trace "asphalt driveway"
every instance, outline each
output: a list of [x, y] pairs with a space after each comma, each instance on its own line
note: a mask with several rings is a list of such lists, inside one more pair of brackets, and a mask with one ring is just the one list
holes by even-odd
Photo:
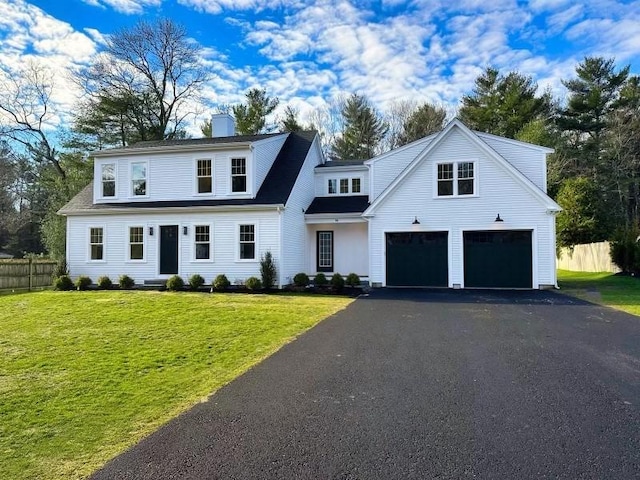
[[99, 479], [452, 479], [465, 478], [490, 479], [564, 478], [569, 479], [640, 479], [640, 318], [575, 300], [553, 292], [375, 291], [323, 322], [212, 396], [117, 458], [93, 477]]

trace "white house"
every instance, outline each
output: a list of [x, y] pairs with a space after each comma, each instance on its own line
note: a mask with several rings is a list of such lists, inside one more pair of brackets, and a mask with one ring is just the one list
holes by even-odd
[[551, 149], [473, 131], [455, 119], [440, 132], [366, 161], [325, 162], [316, 132], [243, 136], [233, 136], [233, 120], [227, 116], [214, 117], [214, 138], [139, 143], [129, 147], [95, 152], [94, 181], [58, 212], [67, 216], [67, 258], [72, 276], [130, 275], [137, 283], [154, 282], [179, 273], [184, 279], [197, 272], [209, 281], [222, 272], [234, 283], [259, 274], [259, 258], [269, 250], [276, 261], [280, 286], [289, 283], [297, 272], [356, 273], [375, 286], [416, 286], [462, 288], [548, 288], [556, 285], [555, 248], [555, 216], [561, 208], [546, 195], [546, 156]]

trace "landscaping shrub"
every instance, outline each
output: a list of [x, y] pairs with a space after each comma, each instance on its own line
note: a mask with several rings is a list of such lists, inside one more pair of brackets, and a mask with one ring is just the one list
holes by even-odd
[[323, 286], [327, 285], [328, 281], [325, 274], [321, 272], [316, 274], [314, 280], [314, 284], [317, 286]]
[[344, 287], [345, 283], [345, 281], [341, 274], [337, 273], [335, 273], [331, 278], [331, 284], [335, 289], [339, 291], [340, 290]]
[[52, 275], [53, 278], [58, 278], [64, 276], [69, 276], [69, 269], [68, 264], [67, 264], [65, 259], [60, 259], [62, 260], [59, 260], [54, 268]]
[[126, 275], [121, 275], [119, 278], [119, 282], [118, 282], [121, 289], [131, 289], [135, 285], [135, 281], [132, 278], [125, 274]]
[[76, 280], [75, 285], [78, 291], [82, 291], [85, 290], [91, 285], [92, 281], [88, 276], [79, 276]]
[[217, 275], [212, 283], [213, 288], [216, 290], [220, 291], [228, 289], [230, 286], [230, 282], [227, 277], [223, 274], [218, 274], [220, 275]]
[[74, 284], [72, 280], [69, 275], [62, 275], [57, 277], [53, 281], [53, 285], [55, 290], [66, 291], [74, 289]]
[[107, 290], [112, 288], [113, 284], [111, 280], [108, 276], [100, 276], [97, 280], [97, 284], [98, 288], [102, 289]]
[[618, 231], [611, 242], [610, 247], [610, 253], [612, 261], [624, 272], [636, 275], [640, 275], [640, 229], [636, 228], [631, 228]]
[[195, 291], [197, 290], [204, 285], [205, 281], [205, 280], [202, 276], [198, 274], [193, 274], [189, 279], [189, 285], [191, 290]]
[[297, 274], [296, 274], [293, 279], [294, 283], [295, 286], [302, 287], [306, 287], [309, 283], [309, 278], [307, 274], [302, 272], [301, 272]]
[[256, 277], [250, 277], [246, 280], [245, 284], [246, 288], [252, 291], [258, 290], [262, 288], [262, 284], [261, 280]]
[[166, 286], [167, 290], [172, 291], [179, 291], [183, 289], [184, 287], [184, 280], [178, 275], [174, 275], [170, 277], [169, 277], [166, 283]]
[[345, 281], [347, 285], [353, 287], [360, 286], [361, 283], [358, 275], [354, 273], [349, 273], [346, 278], [346, 281]]
[[265, 289], [271, 289], [274, 285], [276, 281], [277, 273], [276, 266], [270, 251], [267, 251], [264, 255], [260, 260], [260, 269], [262, 284]]

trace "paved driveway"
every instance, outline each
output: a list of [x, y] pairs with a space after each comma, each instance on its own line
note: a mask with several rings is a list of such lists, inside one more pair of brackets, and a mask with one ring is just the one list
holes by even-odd
[[107, 465], [95, 479], [455, 479], [462, 478], [495, 479], [557, 478], [576, 479], [640, 479], [640, 318], [574, 300], [552, 292], [523, 292], [409, 291], [377, 291], [325, 321], [223, 389]]

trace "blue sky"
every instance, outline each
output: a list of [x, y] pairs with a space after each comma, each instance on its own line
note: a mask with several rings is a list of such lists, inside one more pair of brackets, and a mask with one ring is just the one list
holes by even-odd
[[[194, 126], [217, 105], [240, 102], [246, 89], [258, 86], [281, 99], [281, 108], [288, 104], [297, 107], [303, 117], [337, 96], [355, 92], [367, 95], [381, 110], [398, 100], [428, 101], [444, 105], [453, 113], [462, 95], [471, 91], [475, 77], [489, 64], [505, 72], [515, 70], [534, 77], [541, 88], [551, 88], [560, 98], [564, 93], [560, 80], [573, 76], [574, 66], [588, 54], [615, 57], [619, 66], [631, 64], [633, 72], [640, 73], [640, 2], [627, 0], [591, 0], [577, 4], [572, 0], [380, 0], [376, 1], [306, 0], [0, 0], [0, 61], [6, 71], [18, 70], [29, 58], [45, 64], [55, 72], [56, 88], [54, 98], [61, 112], [70, 112], [80, 92], [69, 80], [68, 72], [88, 63], [101, 49], [106, 35], [144, 19], [169, 17], [185, 25], [190, 35], [205, 48], [205, 60], [216, 76], [203, 91], [204, 99], [199, 116], [190, 120]], [[54, 121], [65, 122], [65, 113], [60, 113]]]

